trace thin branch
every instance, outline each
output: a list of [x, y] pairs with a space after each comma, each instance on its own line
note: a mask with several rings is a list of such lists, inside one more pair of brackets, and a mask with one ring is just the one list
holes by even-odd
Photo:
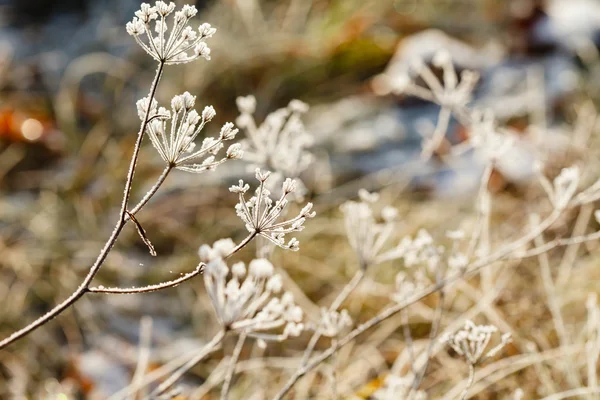
[[465, 268], [465, 271], [445, 279], [437, 283], [410, 297], [404, 301], [391, 306], [382, 312], [366, 322], [360, 325], [354, 330], [309, 363], [295, 372], [276, 395], [272, 400], [281, 400], [300, 378], [330, 357], [338, 350], [349, 343], [364, 332], [396, 314], [411, 305], [457, 281], [461, 279], [465, 279], [475, 275], [483, 268], [508, 257], [516, 250], [524, 246], [551, 226], [560, 216], [560, 211], [555, 210], [548, 217], [532, 230], [519, 239], [504, 246], [492, 254], [475, 261], [471, 264], [471, 268]]
[[205, 265], [200, 263], [195, 270], [184, 275], [174, 280], [163, 282], [158, 284], [141, 287], [122, 288], [112, 287], [107, 288], [102, 286], [88, 288], [87, 291], [93, 293], [122, 294], [126, 294], [147, 293], [164, 289], [176, 286], [201, 274]]
[[239, 336], [235, 347], [228, 365], [226, 376], [224, 382], [221, 393], [221, 400], [227, 400], [229, 392], [231, 386], [231, 382], [235, 371], [235, 367], [238, 361], [245, 341], [247, 336], [246, 332], [242, 332]]
[[148, 106], [142, 123], [139, 131], [126, 180], [124, 192], [119, 218], [111, 234], [94, 263], [90, 268], [84, 279], [80, 285], [68, 298], [40, 317], [25, 327], [13, 333], [8, 337], [0, 341], [0, 349], [3, 348], [27, 335], [54, 318], [70, 307], [82, 297], [86, 292], [91, 282], [94, 278], [114, 245], [126, 222], [127, 208], [133, 178], [141, 144], [145, 131], [147, 125], [153, 99], [163, 71], [164, 63], [160, 62], [150, 89]]

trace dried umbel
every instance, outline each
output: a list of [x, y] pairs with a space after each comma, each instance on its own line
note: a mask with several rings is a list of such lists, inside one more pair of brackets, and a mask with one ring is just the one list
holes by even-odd
[[257, 126], [253, 115], [256, 108], [256, 99], [250, 95], [245, 97], [237, 97], [237, 104], [241, 115], [237, 118], [236, 123], [246, 133], [246, 138], [240, 142], [246, 155], [245, 160], [251, 163], [252, 167], [265, 168], [286, 177], [297, 178], [310, 164], [313, 160], [312, 154], [307, 150], [313, 143], [313, 138], [305, 129], [301, 117], [308, 109], [308, 105], [298, 100], [292, 100], [286, 108], [279, 109], [268, 115], [261, 125]]
[[[203, 140], [200, 149], [196, 149], [194, 142], [204, 127], [216, 114], [212, 106], [206, 106], [200, 115], [193, 109], [196, 97], [186, 92], [174, 97], [171, 102], [171, 112], [163, 107], [158, 108], [157, 101], [153, 101], [150, 109], [148, 129], [148, 136], [161, 157], [166, 163], [178, 169], [190, 172], [199, 173], [208, 170], [213, 170], [220, 164], [229, 159], [240, 159], [243, 154], [240, 144], [234, 144], [229, 147], [224, 157], [218, 160], [214, 158], [224, 146], [224, 142], [234, 139], [238, 131], [231, 123], [227, 123], [222, 127], [218, 138], [208, 137]], [[148, 97], [137, 102], [139, 116], [143, 120], [148, 104]]]
[[446, 343], [461, 356], [463, 356], [469, 365], [473, 366], [484, 360], [494, 356], [507, 344], [511, 341], [511, 336], [509, 332], [502, 335], [500, 344], [485, 352], [492, 338], [493, 334], [497, 332], [497, 328], [492, 325], [475, 325], [472, 321], [467, 320], [463, 328], [453, 334], [445, 334], [439, 340]]
[[245, 224], [247, 230], [252, 234], [259, 235], [267, 239], [279, 247], [295, 251], [299, 250], [299, 243], [296, 238], [292, 238], [286, 244], [285, 239], [286, 234], [303, 230], [306, 219], [315, 217], [315, 212], [311, 212], [312, 203], [307, 203], [296, 217], [278, 222], [288, 204], [287, 197], [297, 189], [296, 181], [288, 178], [284, 181], [280, 198], [274, 202], [270, 197], [270, 193], [265, 184], [270, 176], [270, 172], [263, 172], [257, 168], [256, 175], [259, 185], [254, 194], [249, 200], [245, 200], [245, 193], [251, 188], [240, 179], [239, 184], [231, 187], [230, 191], [239, 195], [239, 202], [236, 206], [236, 212]]
[[[213, 36], [216, 31], [209, 23], [200, 24], [196, 32], [188, 23], [190, 19], [196, 15], [197, 11], [194, 6], [184, 5], [181, 10], [175, 12], [173, 18], [167, 18], [174, 10], [176, 5], [172, 2], [168, 4], [162, 1], [157, 1], [153, 7], [146, 3], [141, 3], [141, 9], [135, 12], [136, 17], [126, 25], [127, 32], [131, 35], [144, 50], [156, 60], [165, 64], [187, 63], [201, 57], [210, 60], [210, 48], [206, 45], [205, 40]], [[146, 40], [141, 39], [145, 33]], [[152, 24], [155, 33], [152, 33]], [[172, 24], [171, 29], [168, 24]]]
[[[221, 326], [263, 340], [283, 340], [291, 336], [298, 336], [305, 327], [302, 323], [303, 315], [302, 309], [295, 304], [291, 293], [287, 292], [280, 295], [282, 288], [282, 281], [279, 275], [274, 274], [274, 268], [270, 261], [263, 259], [256, 259], [250, 262], [247, 268], [243, 262], [234, 263], [230, 269], [221, 257], [216, 257], [207, 264], [204, 273], [205, 286]], [[215, 249], [215, 245], [212, 250], [217, 255], [224, 250]], [[278, 329], [282, 332], [278, 334], [268, 333]]]
[[347, 310], [336, 311], [334, 310], [329, 310], [325, 308], [321, 308], [321, 318], [319, 322], [319, 330], [322, 336], [331, 337], [336, 337], [341, 332], [345, 329], [352, 326], [352, 320], [349, 315]]
[[375, 218], [371, 204], [377, 201], [379, 197], [376, 193], [370, 193], [363, 189], [359, 190], [359, 197], [360, 201], [349, 201], [340, 206], [343, 213], [347, 236], [350, 244], [357, 254], [360, 263], [363, 268], [374, 265], [386, 260], [382, 251], [385, 245], [392, 235], [397, 215], [397, 210], [392, 207], [384, 207], [381, 213], [382, 222], [377, 222]]

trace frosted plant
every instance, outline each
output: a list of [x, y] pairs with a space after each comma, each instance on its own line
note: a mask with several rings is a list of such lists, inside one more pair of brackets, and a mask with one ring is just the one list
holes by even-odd
[[446, 251], [443, 246], [436, 245], [431, 236], [426, 230], [420, 229], [414, 239], [409, 236], [403, 238], [398, 245], [380, 255], [380, 260], [385, 261], [402, 258], [406, 267], [412, 267], [425, 264], [431, 272], [440, 264], [442, 254]]
[[[210, 49], [204, 41], [213, 36], [216, 31], [210, 24], [204, 23], [199, 26], [197, 32], [188, 24], [189, 20], [196, 15], [197, 11], [194, 6], [184, 5], [181, 10], [175, 12], [172, 21], [167, 22], [168, 16], [173, 13], [176, 4], [172, 3], [167, 4], [162, 1], [157, 1], [153, 7], [146, 3], [141, 3], [141, 9], [135, 12], [136, 17], [126, 25], [126, 30], [146, 52], [156, 60], [168, 65], [189, 62], [201, 57], [210, 60]], [[151, 24], [153, 24], [155, 33], [153, 35]], [[141, 39], [145, 33], [146, 40]], [[173, 24], [170, 30], [168, 24]]]
[[501, 338], [501, 343], [485, 353], [494, 333], [499, 330], [493, 325], [475, 325], [472, 321], [467, 320], [463, 328], [453, 334], [448, 333], [443, 335], [440, 339], [441, 342], [445, 342], [455, 351], [460, 355], [464, 357], [468, 364], [475, 365], [497, 354], [504, 346], [510, 342], [511, 335], [508, 333], [503, 334]]
[[443, 71], [443, 82], [439, 80], [426, 63], [420, 58], [412, 60], [411, 69], [425, 82], [426, 87], [420, 86], [412, 82], [411, 77], [407, 74], [402, 74], [394, 78], [391, 82], [394, 92], [409, 94], [440, 105], [441, 107], [438, 117], [436, 126], [431, 136], [424, 138], [423, 147], [423, 157], [428, 159], [440, 145], [444, 139], [453, 113], [461, 119], [468, 119], [468, 114], [464, 110], [472, 98], [472, 94], [479, 77], [477, 73], [468, 70], [463, 71], [459, 80], [449, 53], [443, 49], [433, 57], [432, 64]]
[[[243, 262], [234, 263], [230, 269], [222, 258], [217, 257], [208, 263], [205, 269], [204, 278], [205, 286], [220, 324], [223, 328], [245, 333], [249, 336], [264, 340], [283, 340], [290, 336], [298, 336], [304, 328], [302, 323], [303, 315], [301, 308], [294, 303], [293, 297], [289, 291], [278, 297], [282, 289], [282, 281], [280, 276], [275, 274], [273, 266], [267, 259], [256, 259], [250, 262], [247, 269]], [[282, 333], [277, 335], [264, 332], [282, 328]], [[216, 253], [220, 251], [213, 248]]]
[[374, 399], [379, 400], [402, 400], [406, 399], [417, 400], [423, 400], [427, 399], [427, 394], [423, 391], [413, 389], [412, 387], [415, 377], [411, 374], [402, 377], [397, 375], [390, 375], [386, 376], [383, 387], [374, 394]]
[[256, 109], [256, 100], [253, 95], [238, 97], [236, 101], [240, 114], [236, 121], [237, 126], [244, 130], [246, 138], [240, 142], [246, 155], [245, 160], [251, 163], [252, 167], [264, 168], [270, 170], [279, 175], [279, 178], [286, 177], [297, 178], [310, 164], [313, 160], [312, 154], [307, 150], [313, 143], [313, 137], [305, 129], [301, 117], [308, 109], [308, 105], [298, 100], [292, 100], [287, 107], [279, 109], [268, 115], [260, 126], [257, 125], [253, 115]]
[[331, 337], [336, 337], [341, 332], [348, 327], [352, 326], [352, 320], [348, 313], [345, 309], [339, 312], [334, 310], [329, 310], [325, 308], [321, 308], [321, 317], [319, 322], [320, 326], [319, 325], [320, 332], [322, 336]]
[[580, 172], [578, 167], [574, 166], [567, 168], [563, 168], [557, 177], [554, 179], [552, 185], [549, 181], [541, 172], [541, 169], [538, 165], [539, 176], [540, 182], [556, 210], [563, 210], [567, 207], [577, 190], [580, 178]]
[[[153, 100], [150, 110], [151, 121], [148, 125], [148, 134], [153, 145], [163, 160], [169, 165], [181, 170], [198, 173], [208, 170], [213, 170], [220, 164], [229, 159], [240, 159], [243, 154], [240, 144], [233, 144], [227, 149], [225, 157], [219, 160], [215, 160], [215, 155], [224, 147], [223, 142], [234, 139], [238, 131], [229, 121], [222, 127], [218, 138], [208, 137], [204, 139], [199, 149], [195, 149], [195, 140], [204, 127], [216, 114], [212, 106], [206, 106], [200, 115], [193, 109], [196, 97], [187, 92], [172, 98], [171, 105], [171, 112], [162, 107], [157, 108], [157, 102]], [[137, 102], [139, 116], [143, 120], [148, 103], [148, 97]]]
[[395, 282], [395, 289], [391, 296], [392, 300], [398, 303], [402, 303], [414, 295], [421, 292], [423, 290], [432, 282], [423, 274], [416, 274], [411, 278], [405, 271], [401, 271], [396, 275]]
[[497, 332], [497, 328], [492, 325], [475, 325], [472, 321], [467, 320], [463, 328], [453, 334], [447, 333], [440, 337], [440, 342], [448, 344], [456, 353], [464, 358], [468, 365], [469, 369], [469, 375], [465, 387], [460, 398], [465, 399], [469, 389], [473, 383], [475, 366], [499, 353], [511, 340], [511, 333], [506, 333], [501, 336], [501, 342], [490, 350], [486, 352], [493, 335]]
[[509, 151], [516, 141], [516, 136], [510, 132], [505, 130], [501, 132], [496, 125], [497, 124], [493, 111], [488, 109], [483, 111], [475, 109], [469, 115], [469, 121], [471, 128], [471, 134], [468, 141], [469, 145], [475, 149], [485, 159], [491, 161], [499, 160], [505, 154]]
[[299, 243], [296, 238], [292, 238], [286, 244], [285, 239], [286, 234], [303, 230], [306, 219], [315, 217], [315, 212], [311, 212], [312, 203], [307, 203], [296, 217], [278, 222], [288, 203], [286, 197], [295, 191], [297, 187], [296, 181], [288, 178], [283, 182], [281, 197], [275, 202], [269, 197], [271, 192], [264, 186], [270, 176], [270, 172], [262, 172], [257, 167], [255, 176], [259, 183], [254, 195], [247, 201], [244, 196], [250, 187], [241, 180], [238, 185], [231, 186], [230, 191], [239, 195], [239, 202], [236, 206], [236, 212], [245, 224], [248, 231], [254, 235], [259, 235], [267, 239], [279, 247], [295, 251], [299, 250]]
[[392, 235], [397, 215], [397, 210], [392, 207], [386, 206], [381, 212], [381, 216], [382, 222], [378, 223], [375, 219], [374, 213], [371, 204], [377, 201], [379, 197], [376, 193], [370, 193], [363, 189], [359, 190], [359, 197], [360, 201], [349, 201], [340, 206], [344, 216], [344, 220], [347, 236], [350, 244], [358, 256], [360, 264], [363, 269], [390, 259], [383, 257], [382, 250], [385, 245]]

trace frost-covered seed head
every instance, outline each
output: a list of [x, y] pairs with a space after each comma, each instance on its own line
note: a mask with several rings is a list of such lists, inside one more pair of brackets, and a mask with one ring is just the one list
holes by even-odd
[[244, 152], [243, 152], [241, 144], [237, 143], [236, 143], [232, 145], [227, 149], [226, 154], [227, 158], [232, 159], [241, 159], [243, 156]]
[[249, 267], [249, 273], [255, 277], [264, 278], [272, 276], [274, 271], [274, 268], [271, 262], [266, 259], [255, 259], [250, 262]]
[[235, 128], [233, 123], [229, 122], [226, 122], [221, 129], [220, 133], [220, 137], [224, 140], [233, 140], [238, 132], [238, 129]]
[[247, 96], [243, 96], [237, 97], [236, 102], [237, 106], [239, 110], [242, 114], [252, 114], [255, 112], [256, 108], [256, 99], [253, 95], [249, 95]]
[[212, 106], [206, 106], [203, 111], [202, 113], [202, 117], [205, 121], [209, 121], [213, 119], [216, 114], [216, 112]]

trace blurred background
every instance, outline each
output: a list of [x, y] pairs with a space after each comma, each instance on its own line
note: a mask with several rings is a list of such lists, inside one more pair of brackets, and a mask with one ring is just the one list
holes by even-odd
[[[297, 98], [312, 106], [303, 120], [316, 142], [311, 150], [317, 161], [301, 176], [320, 215], [300, 236], [302, 251], [273, 257], [308, 313], [331, 301], [332, 292], [350, 278], [357, 265], [344, 238], [338, 205], [364, 187], [371, 190], [387, 189], [386, 199], [401, 209], [407, 233], [422, 225], [452, 226], [476, 190], [484, 162], [468, 152], [449, 163], [436, 155], [425, 163], [420, 160], [422, 131], [437, 120], [438, 107], [410, 97], [389, 94], [379, 83], [379, 75], [419, 56], [428, 62], [440, 48], [450, 51], [457, 70], [476, 70], [481, 76], [474, 97], [479, 105], [493, 109], [501, 122], [518, 130], [541, 121], [549, 132], [548, 147], [559, 150], [572, 139], [563, 127], [577, 118], [579, 104], [594, 104], [600, 97], [600, 74], [596, 53], [600, 42], [600, 2], [593, 0], [209, 0], [196, 2], [198, 23], [207, 21], [219, 30], [209, 42], [212, 59], [167, 68], [157, 96], [160, 104], [186, 90], [197, 96], [196, 106], [213, 105], [218, 115], [205, 131], [215, 135], [222, 123], [236, 119], [235, 97], [250, 94], [257, 96], [257, 120]], [[146, 95], [156, 65], [124, 30], [140, 3], [134, 0], [0, 0], [0, 333], [3, 337], [37, 317], [74, 291], [112, 229], [118, 210], [126, 171], [139, 123], [134, 102]], [[141, 318], [152, 317], [153, 363], [160, 364], [211, 337], [214, 321], [200, 278], [160, 293], [126, 296], [86, 296], [75, 306], [25, 339], [0, 352], [0, 398], [86, 398], [104, 398], [129, 384], [135, 366]], [[241, 240], [245, 232], [233, 209], [236, 199], [227, 192], [228, 185], [240, 177], [251, 176], [243, 162], [229, 162], [213, 173], [197, 175], [176, 171], [138, 217], [159, 253], [152, 258], [132, 227], [126, 228], [95, 281], [99, 284], [125, 286], [148, 284], [168, 280], [196, 267], [198, 246], [224, 237]], [[518, 199], [532, 175], [534, 152], [524, 147], [494, 173], [491, 190]], [[156, 151], [145, 142], [132, 194], [138, 200], [163, 168]], [[353, 309], [357, 321], [379, 306], [377, 296], [365, 294]], [[196, 369], [188, 384], [201, 384], [221, 353]], [[392, 282], [394, 274], [383, 269], [364, 290], [376, 292], [379, 284]], [[447, 136], [449, 144], [461, 142], [467, 133], [453, 120]], [[441, 218], [440, 206], [458, 213]], [[383, 362], [395, 352], [391, 348], [382, 351]], [[251, 248], [238, 257], [247, 260], [253, 256]], [[272, 354], [286, 354], [275, 345]]]

